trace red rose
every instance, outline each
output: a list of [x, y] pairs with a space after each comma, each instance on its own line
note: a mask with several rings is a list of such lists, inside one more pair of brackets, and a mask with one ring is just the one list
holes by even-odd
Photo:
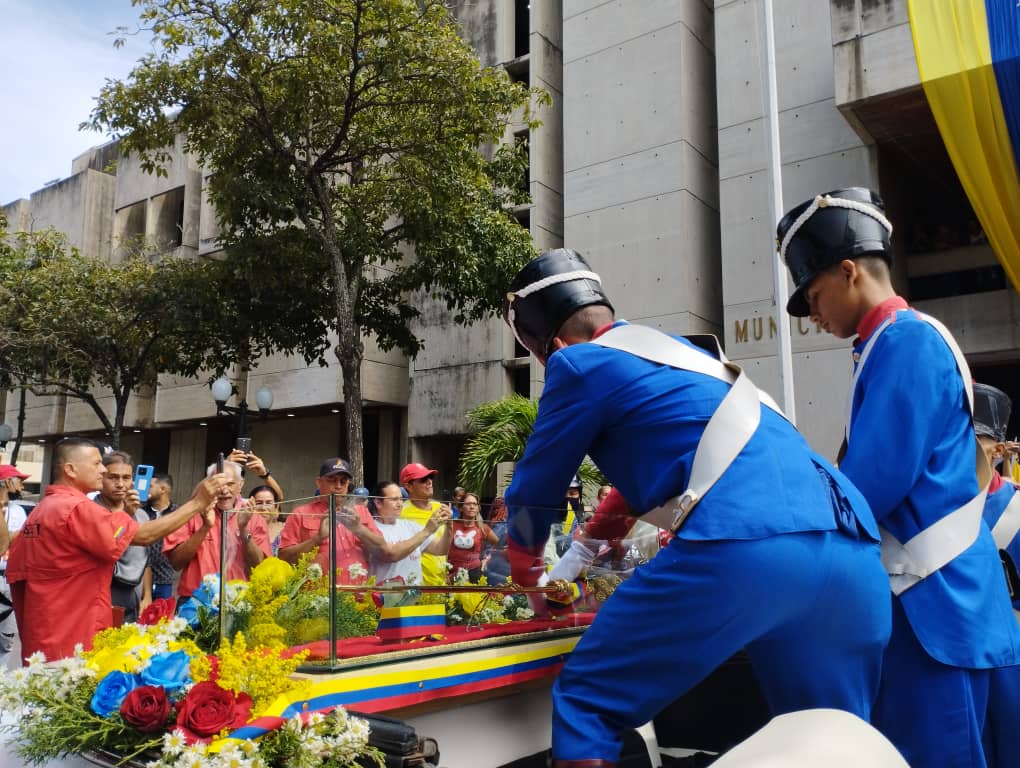
[[169, 598], [161, 598], [152, 601], [140, 615], [137, 623], [147, 625], [155, 625], [163, 618], [173, 618], [176, 606], [176, 600]]
[[242, 727], [251, 716], [252, 699], [244, 692], [236, 694], [212, 682], [206, 681], [195, 684], [179, 705], [176, 725], [184, 731], [189, 742], [200, 740], [207, 741], [224, 729], [234, 729]]
[[159, 686], [141, 686], [130, 691], [121, 704], [120, 712], [125, 722], [143, 733], [157, 733], [165, 731], [170, 710], [170, 702], [164, 689]]

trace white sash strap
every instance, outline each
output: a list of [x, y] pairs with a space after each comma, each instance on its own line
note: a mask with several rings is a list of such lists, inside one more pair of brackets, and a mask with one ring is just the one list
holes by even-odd
[[[979, 536], [988, 484], [978, 471], [979, 485], [983, 489], [968, 502], [918, 533], [906, 543], [901, 543], [885, 529], [880, 526], [881, 542], [881, 559], [889, 576], [893, 594], [898, 595], [949, 563], [972, 545]], [[938, 319], [923, 313], [916, 314], [936, 330], [952, 352], [966, 392], [969, 409], [973, 413], [973, 388], [969, 366], [959, 346], [947, 328]], [[849, 440], [852, 419], [854, 395], [861, 373], [878, 337], [892, 322], [891, 316], [878, 326], [864, 346], [855, 368], [848, 397], [845, 436]], [[986, 463], [980, 446], [976, 444], [976, 461], [979, 468]]]
[[[973, 415], [974, 401], [972, 376], [963, 352], [947, 327], [937, 319], [924, 313], [916, 312], [917, 316], [935, 329], [940, 335], [949, 348], [953, 355], [962, 379], [967, 397], [970, 411]], [[851, 380], [846, 409], [845, 434], [845, 439], [849, 441], [853, 412], [854, 396], [860, 375], [877, 339], [881, 334], [892, 322], [892, 316], [884, 320], [871, 335], [861, 352]]]
[[892, 594], [899, 595], [950, 562], [967, 549], [976, 541], [980, 531], [986, 494], [986, 487], [963, 506], [921, 531], [903, 545], [884, 528], [880, 527], [881, 541], [881, 560], [889, 576]]
[[624, 351], [650, 361], [710, 376], [731, 384], [730, 389], [710, 418], [696, 449], [687, 489], [681, 495], [650, 511], [639, 518], [661, 528], [676, 531], [700, 500], [722, 476], [750, 440], [759, 425], [761, 402], [783, 414], [768, 395], [759, 391], [740, 367], [725, 358], [715, 341], [720, 360], [716, 360], [657, 330], [642, 326], [625, 325], [616, 327], [591, 342], [599, 345]]
[[992, 535], [998, 549], [1006, 549], [1020, 531], [1020, 491], [1014, 491], [1011, 499], [1005, 508], [1002, 514], [992, 529]]

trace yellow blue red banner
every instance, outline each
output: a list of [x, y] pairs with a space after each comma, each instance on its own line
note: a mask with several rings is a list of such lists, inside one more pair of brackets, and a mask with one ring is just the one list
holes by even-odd
[[990, 243], [1015, 289], [1020, 291], [1020, 178], [1016, 161], [1020, 154], [1020, 8], [1016, 0], [908, 0], [911, 29], [921, 82], [955, 170]]

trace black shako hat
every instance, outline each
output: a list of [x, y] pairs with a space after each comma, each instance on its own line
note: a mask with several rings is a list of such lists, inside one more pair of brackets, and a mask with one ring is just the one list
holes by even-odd
[[570, 249], [555, 249], [543, 253], [528, 263], [516, 276], [509, 287], [503, 303], [503, 316], [520, 343], [534, 351], [543, 351], [548, 358], [550, 344], [565, 321], [577, 310], [590, 305], [604, 305], [614, 309], [602, 289], [601, 280], [579, 253]]
[[789, 211], [777, 225], [777, 245], [780, 256], [789, 269], [796, 287], [787, 304], [787, 312], [794, 317], [807, 317], [811, 312], [803, 293], [812, 280], [820, 273], [845, 259], [852, 259], [866, 255], [878, 255], [891, 265], [891, 225], [884, 215], [884, 203], [877, 193], [863, 187], [853, 187], [829, 192], [806, 201]]
[[990, 385], [975, 382], [973, 386], [974, 402], [974, 423], [975, 433], [979, 436], [984, 435], [992, 438], [999, 442], [1006, 442], [1007, 428], [1011, 412], [1011, 400], [1004, 392]]

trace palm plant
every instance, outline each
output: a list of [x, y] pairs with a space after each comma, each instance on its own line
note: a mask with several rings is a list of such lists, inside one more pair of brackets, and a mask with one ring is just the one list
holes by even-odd
[[[461, 454], [459, 473], [459, 484], [470, 489], [482, 489], [495, 473], [500, 463], [517, 461], [522, 457], [526, 442], [532, 431], [538, 410], [538, 401], [515, 394], [502, 399], [481, 404], [467, 413], [468, 430], [471, 434]], [[577, 471], [585, 490], [590, 491], [606, 481], [595, 466], [586, 460]], [[503, 478], [504, 483], [509, 481], [509, 475]]]

